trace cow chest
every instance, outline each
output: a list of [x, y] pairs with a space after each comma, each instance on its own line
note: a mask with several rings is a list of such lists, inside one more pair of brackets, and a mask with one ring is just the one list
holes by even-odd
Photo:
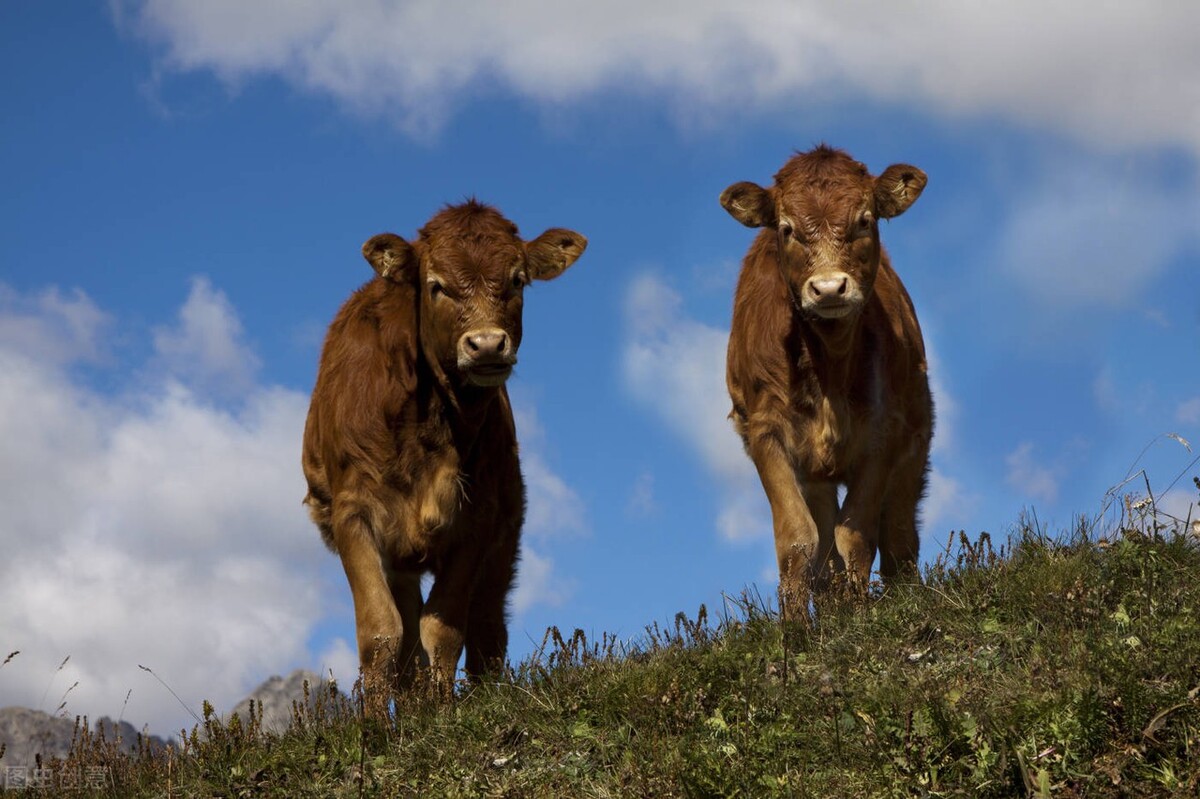
[[496, 524], [492, 516], [512, 511], [500, 498], [508, 484], [518, 503], [522, 494], [515, 446], [511, 434], [511, 423], [505, 426], [493, 411], [471, 428], [469, 436], [459, 429], [457, 436], [449, 420], [439, 416], [428, 416], [420, 422], [398, 430], [395, 437], [396, 453], [387, 481], [397, 509], [391, 550], [396, 557], [424, 562], [439, 555], [464, 536], [479, 535]]
[[390, 497], [392, 521], [386, 543], [395, 557], [424, 559], [437, 553], [447, 545], [463, 508], [465, 479], [462, 473], [463, 463], [448, 425], [444, 420], [427, 418], [423, 421], [396, 426], [393, 433], [394, 455], [384, 477], [386, 492]]
[[888, 447], [889, 427], [882, 395], [879, 370], [872, 364], [849, 380], [836, 385], [821, 385], [811, 373], [799, 386], [790, 410], [791, 450], [799, 472], [809, 480], [845, 482], [851, 478], [865, 459]]

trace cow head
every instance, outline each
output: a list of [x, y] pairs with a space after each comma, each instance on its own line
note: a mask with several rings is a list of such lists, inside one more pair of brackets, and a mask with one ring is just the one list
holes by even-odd
[[878, 220], [899, 216], [918, 198], [927, 182], [925, 173], [912, 165], [894, 164], [877, 177], [871, 176], [864, 166], [842, 151], [822, 146], [794, 157], [776, 174], [774, 186], [765, 188], [751, 182], [739, 182], [728, 187], [719, 198], [722, 205], [736, 220], [749, 227], [775, 230], [778, 261], [794, 303], [809, 318], [831, 320], [857, 317], [872, 290], [881, 255]]
[[587, 247], [586, 238], [572, 231], [555, 227], [530, 242], [522, 241], [515, 226], [493, 208], [474, 201], [445, 208], [423, 227], [413, 244], [392, 233], [376, 235], [363, 244], [363, 255], [381, 278], [415, 287], [418, 298], [419, 334], [424, 355], [458, 385], [495, 386], [503, 384], [512, 372], [521, 340], [523, 289], [533, 280], [550, 280], [565, 271]]

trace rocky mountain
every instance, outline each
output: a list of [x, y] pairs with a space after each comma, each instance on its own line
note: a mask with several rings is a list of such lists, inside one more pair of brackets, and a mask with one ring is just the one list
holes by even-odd
[[[75, 733], [76, 722], [74, 717], [68, 718], [19, 707], [0, 708], [0, 744], [4, 750], [0, 763], [0, 767], [33, 767], [39, 753], [45, 761], [52, 757], [65, 757], [69, 752]], [[127, 721], [116, 722], [106, 716], [88, 725], [94, 734], [103, 733], [106, 741], [119, 741], [122, 750], [133, 752], [138, 750], [138, 730]], [[166, 746], [168, 742], [157, 736], [150, 736], [148, 741], [151, 746]]]
[[[64, 757], [68, 754], [75, 732], [75, 719], [52, 715], [39, 711], [18, 707], [0, 708], [0, 745], [4, 750], [0, 763], [0, 770], [10, 767], [33, 767], [39, 753], [45, 761], [52, 757]], [[227, 720], [236, 712], [244, 723], [249, 720], [251, 702], [262, 702], [262, 730], [280, 734], [292, 724], [294, 702], [303, 704], [305, 700], [304, 683], [308, 682], [310, 707], [319, 693], [328, 692], [328, 681], [311, 671], [297, 670], [286, 677], [272, 676], [221, 718]], [[126, 721], [116, 722], [106, 717], [90, 724], [93, 733], [103, 730], [106, 741], [119, 740], [123, 749], [132, 752], [138, 749], [138, 729]], [[149, 736], [150, 746], [169, 746], [171, 742], [157, 736]]]
[[262, 702], [261, 725], [264, 732], [283, 733], [293, 722], [293, 702], [304, 705], [305, 701], [304, 684], [309, 683], [308, 701], [310, 709], [319, 695], [328, 691], [329, 681], [314, 672], [298, 669], [285, 678], [277, 675], [271, 677], [235, 706], [225, 718], [237, 713], [244, 724], [250, 718], [250, 706], [252, 702]]

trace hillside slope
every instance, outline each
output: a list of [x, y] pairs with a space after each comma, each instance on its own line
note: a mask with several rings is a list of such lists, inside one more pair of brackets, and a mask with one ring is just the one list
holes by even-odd
[[509, 678], [468, 692], [448, 707], [418, 696], [403, 700], [389, 723], [359, 723], [354, 707], [327, 689], [318, 693], [316, 710], [298, 713], [299, 724], [282, 736], [261, 734], [257, 719], [207, 723], [209, 736], [195, 735], [182, 752], [109, 758], [113, 796], [160, 796], [169, 782], [173, 795], [288, 796], [430, 795], [435, 796], [799, 796], [825, 797], [1196, 796], [1200, 791], [1200, 550], [1191, 536], [1130, 531], [1106, 541], [1083, 535], [1059, 542], [1025, 529], [1000, 551], [962, 539], [927, 572], [923, 582], [864, 600], [823, 600], [813, 628], [783, 627], [758, 598], [741, 597], [718, 618], [712, 611], [651, 627], [636, 648], [549, 631], [543, 655], [523, 664]]

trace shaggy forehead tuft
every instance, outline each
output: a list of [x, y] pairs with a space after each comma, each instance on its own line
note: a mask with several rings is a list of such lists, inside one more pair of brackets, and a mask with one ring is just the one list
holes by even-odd
[[493, 207], [472, 198], [462, 204], [446, 206], [419, 230], [419, 234], [422, 239], [435, 241], [440, 238], [473, 239], [516, 239], [519, 235], [518, 227]]
[[783, 190], [801, 189], [806, 190], [835, 189], [841, 187], [860, 186], [871, 177], [864, 165], [842, 150], [821, 145], [811, 151], [794, 155], [774, 176], [775, 184]]
[[794, 155], [774, 176], [778, 201], [783, 207], [780, 213], [786, 213], [785, 209], [804, 216], [823, 217], [844, 215], [846, 206], [862, 204], [869, 196], [871, 188], [871, 177], [866, 167], [842, 150], [821, 145], [811, 151]]
[[481, 275], [492, 282], [501, 282], [507, 279], [507, 273], [521, 257], [523, 249], [517, 226], [491, 206], [471, 199], [464, 203], [444, 208], [419, 230], [420, 240], [424, 242], [440, 276], [464, 285], [472, 283]]

